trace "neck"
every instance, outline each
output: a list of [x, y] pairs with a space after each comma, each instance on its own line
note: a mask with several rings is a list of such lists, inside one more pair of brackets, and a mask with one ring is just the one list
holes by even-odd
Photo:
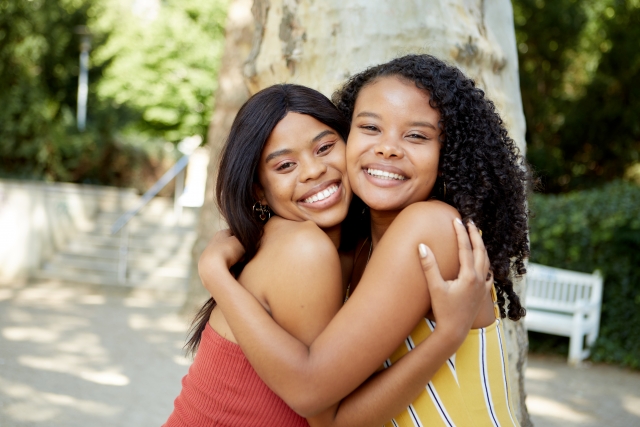
[[339, 223], [338, 225], [328, 228], [323, 228], [323, 230], [329, 237], [337, 249], [339, 248], [341, 239], [341, 226]]
[[371, 235], [373, 246], [375, 247], [384, 234], [386, 232], [390, 225], [400, 212], [401, 211], [377, 211], [372, 209], [370, 212], [371, 224]]

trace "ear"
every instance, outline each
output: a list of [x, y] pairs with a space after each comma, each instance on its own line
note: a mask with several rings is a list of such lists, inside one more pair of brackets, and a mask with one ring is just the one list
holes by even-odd
[[265, 197], [264, 190], [260, 184], [258, 183], [254, 183], [253, 186], [253, 195], [255, 200], [259, 202], [263, 205], [268, 205], [267, 201]]

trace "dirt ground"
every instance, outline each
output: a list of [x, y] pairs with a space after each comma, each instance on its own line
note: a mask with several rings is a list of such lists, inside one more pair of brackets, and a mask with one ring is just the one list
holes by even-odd
[[[47, 281], [22, 286], [0, 285], [0, 427], [42, 427], [159, 426], [167, 419], [180, 388], [180, 380], [191, 364], [182, 351], [187, 325], [178, 314], [184, 294], [152, 294], [140, 290], [120, 291], [82, 285]], [[596, 426], [619, 427], [640, 426], [640, 373], [609, 366], [586, 364], [579, 368], [567, 367], [565, 359], [531, 356], [526, 374], [529, 410], [536, 426]]]

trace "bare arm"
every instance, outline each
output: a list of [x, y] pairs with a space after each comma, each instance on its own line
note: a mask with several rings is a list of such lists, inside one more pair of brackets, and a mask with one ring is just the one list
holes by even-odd
[[[382, 362], [402, 341], [430, 308], [430, 298], [415, 249], [419, 242], [424, 241], [432, 246], [446, 278], [456, 277], [458, 267], [457, 252], [450, 212], [437, 212], [440, 207], [424, 204], [416, 209], [407, 208], [394, 222], [374, 252], [370, 265], [352, 298], [311, 345], [305, 345], [284, 331], [270, 318], [257, 301], [228, 275], [219, 274], [226, 266], [207, 257], [201, 258], [199, 267], [203, 281], [219, 303], [237, 339], [255, 369], [268, 385], [299, 413], [309, 416], [330, 406], [348, 394], [369, 377]], [[468, 329], [468, 318], [449, 326], [439, 320], [439, 329], [445, 338], [461, 340]], [[441, 357], [428, 357], [421, 361], [424, 372], [434, 372], [459, 344], [443, 352]], [[437, 219], [417, 227], [416, 219], [425, 217], [426, 212]], [[415, 393], [406, 402], [410, 402]]]
[[[338, 406], [308, 420], [311, 427], [329, 427], [379, 425], [386, 422], [407, 407], [425, 387], [437, 370], [457, 349], [462, 341], [448, 336], [437, 327], [432, 335], [388, 369], [373, 377], [340, 402]], [[459, 320], [454, 316], [446, 317], [457, 310], [473, 310], [473, 307], [459, 306], [467, 300], [458, 296], [463, 295], [487, 293], [493, 284], [493, 279], [485, 280], [490, 264], [480, 236], [474, 226], [470, 226], [469, 234], [473, 243], [473, 254], [465, 228], [456, 223], [461, 270], [458, 279], [444, 282], [432, 253], [426, 246], [421, 249], [421, 263], [427, 279], [434, 304], [438, 309], [438, 325]]]

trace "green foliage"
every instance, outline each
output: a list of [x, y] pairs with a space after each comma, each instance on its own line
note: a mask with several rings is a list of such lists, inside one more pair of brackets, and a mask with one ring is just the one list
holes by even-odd
[[5, 175], [26, 176], [59, 175], [61, 167], [57, 157], [66, 155], [59, 150], [54, 136], [62, 131], [60, 123], [66, 115], [70, 115], [69, 106], [74, 102], [75, 86], [77, 79], [78, 58], [77, 39], [73, 32], [74, 27], [85, 23], [85, 15], [91, 4], [88, 0], [47, 2], [43, 0], [27, 1], [1, 0], [0, 5], [0, 106], [0, 161], [1, 173]]
[[[218, 64], [222, 45], [226, 0], [163, 0], [157, 19], [151, 20], [132, 14], [132, 2], [125, 0], [0, 0], [0, 177], [30, 178], [102, 184], [143, 186], [143, 174], [153, 177], [155, 167], [161, 163], [166, 140], [174, 142], [194, 134], [205, 135], [211, 111]], [[87, 130], [82, 134], [75, 129], [79, 42], [75, 27], [86, 24], [93, 36], [90, 64]]]
[[[109, 101], [116, 107], [123, 105], [140, 112], [139, 119], [131, 123], [131, 130], [170, 141], [176, 142], [187, 136], [199, 134], [204, 138], [212, 108], [213, 94], [216, 88], [216, 76], [223, 45], [223, 25], [227, 1], [170, 0], [165, 2], [155, 18], [147, 21], [124, 10], [112, 14], [110, 18], [117, 29], [106, 43], [95, 52], [96, 63], [108, 65], [97, 87], [97, 94], [102, 100]], [[129, 3], [123, 3], [126, 8], [130, 8]]]
[[636, 83], [636, 76], [640, 75], [640, 2], [636, 0], [513, 0], [516, 31], [520, 61], [520, 77], [524, 109], [527, 122], [528, 159], [543, 178], [545, 192], [557, 192], [588, 188], [624, 176], [626, 169], [640, 161], [640, 88]]
[[530, 207], [534, 215], [531, 219], [531, 261], [552, 266], [590, 273], [597, 269], [601, 270], [605, 279], [600, 335], [592, 353], [592, 360], [616, 363], [640, 369], [640, 187], [629, 183], [615, 181], [600, 188], [557, 195], [532, 195]]

